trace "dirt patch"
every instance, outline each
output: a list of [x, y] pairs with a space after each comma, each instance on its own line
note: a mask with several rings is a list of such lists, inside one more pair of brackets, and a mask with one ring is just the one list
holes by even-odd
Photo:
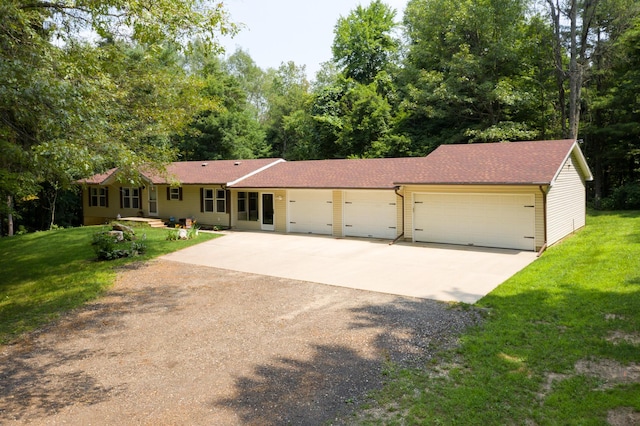
[[613, 360], [603, 359], [596, 360], [580, 360], [575, 365], [576, 373], [600, 379], [603, 383], [598, 389], [608, 389], [620, 384], [631, 383], [640, 383], [640, 365], [633, 363], [626, 365], [620, 363]]
[[454, 346], [463, 329], [480, 321], [481, 315], [475, 310], [454, 309], [439, 302], [350, 289], [163, 261], [157, 261], [121, 271], [115, 287], [104, 297], [9, 346], [0, 347], [0, 424], [219, 424], [232, 425], [321, 424], [343, 415], [365, 400], [368, 392], [382, 385], [382, 372], [390, 362], [410, 366], [429, 360], [438, 349]]
[[606, 339], [606, 340], [615, 344], [626, 343], [633, 345], [640, 345], [640, 333], [629, 333], [617, 330], [610, 332]]
[[620, 407], [615, 409], [608, 412], [607, 419], [608, 424], [612, 426], [627, 426], [640, 425], [640, 412], [636, 411], [632, 408], [628, 407]]

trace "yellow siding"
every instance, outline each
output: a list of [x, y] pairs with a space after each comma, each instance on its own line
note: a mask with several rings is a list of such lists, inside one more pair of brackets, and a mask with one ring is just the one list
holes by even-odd
[[[403, 198], [402, 198], [396, 194], [396, 209], [397, 213], [396, 222], [396, 231], [397, 229], [396, 236], [399, 237], [404, 232], [403, 225], [403, 217], [404, 213], [403, 208]], [[401, 194], [402, 194], [402, 191], [397, 191]]]
[[404, 188], [405, 202], [405, 239], [409, 240], [413, 240], [413, 227], [414, 220], [413, 215], [414, 209], [413, 202], [415, 193], [445, 193], [458, 194], [462, 193], [511, 194], [535, 194], [535, 246], [536, 250], [542, 247], [544, 243], [544, 215], [542, 198], [542, 194], [540, 190], [537, 186], [518, 186], [496, 185], [408, 185]]
[[584, 178], [577, 169], [574, 156], [572, 155], [563, 166], [555, 181], [549, 190], [547, 201], [547, 208], [548, 220], [547, 225], [548, 245], [552, 245], [573, 232], [585, 226], [586, 210], [586, 195]]
[[288, 202], [285, 190], [273, 190], [274, 196], [275, 220], [275, 232], [287, 233], [287, 202]]
[[332, 199], [333, 211], [332, 236], [337, 237], [343, 237], [343, 228], [344, 216], [343, 211], [344, 191], [340, 190], [334, 190]]

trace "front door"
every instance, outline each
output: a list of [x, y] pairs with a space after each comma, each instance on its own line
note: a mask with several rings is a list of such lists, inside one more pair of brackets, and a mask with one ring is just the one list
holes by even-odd
[[149, 215], [152, 216], [156, 216], [158, 215], [157, 194], [157, 187], [153, 186], [149, 186]]
[[261, 230], [268, 230], [272, 231], [275, 230], [274, 213], [274, 194], [270, 193], [263, 193], [261, 198], [262, 202], [262, 215]]

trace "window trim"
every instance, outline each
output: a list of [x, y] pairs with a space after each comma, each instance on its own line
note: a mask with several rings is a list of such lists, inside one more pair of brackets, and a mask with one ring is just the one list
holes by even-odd
[[99, 187], [95, 186], [89, 188], [88, 203], [89, 207], [101, 207], [108, 208], [109, 206], [108, 187]]

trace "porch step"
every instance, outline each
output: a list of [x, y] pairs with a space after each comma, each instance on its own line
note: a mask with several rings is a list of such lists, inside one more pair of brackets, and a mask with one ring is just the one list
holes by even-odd
[[142, 222], [147, 223], [150, 227], [155, 228], [162, 228], [166, 227], [164, 221], [158, 218], [151, 218], [131, 217], [125, 217], [120, 220], [124, 221], [137, 222]]

